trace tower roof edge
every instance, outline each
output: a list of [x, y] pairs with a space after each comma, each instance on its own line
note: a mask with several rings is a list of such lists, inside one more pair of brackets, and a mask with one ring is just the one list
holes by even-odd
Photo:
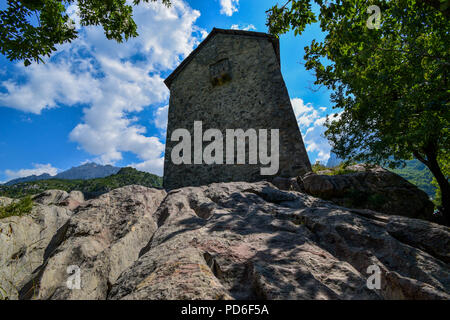
[[169, 89], [170, 89], [172, 83], [180, 72], [190, 63], [195, 56], [215, 35], [220, 33], [223, 34], [233, 35], [240, 36], [247, 36], [261, 38], [266, 38], [271, 41], [276, 55], [279, 63], [281, 64], [279, 39], [272, 35], [266, 33], [249, 31], [240, 30], [224, 29], [214, 28], [205, 39], [190, 53], [170, 75], [166, 78], [164, 82]]

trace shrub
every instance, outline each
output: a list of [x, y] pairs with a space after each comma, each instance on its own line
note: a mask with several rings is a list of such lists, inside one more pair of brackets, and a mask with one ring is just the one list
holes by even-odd
[[332, 168], [329, 168], [323, 165], [318, 161], [316, 163], [312, 165], [312, 169], [314, 173], [316, 173], [320, 171], [330, 170]]
[[0, 219], [1, 219], [14, 216], [22, 216], [31, 212], [33, 206], [33, 202], [30, 196], [28, 196], [21, 199], [17, 202], [12, 203], [9, 205], [2, 207], [0, 207]]
[[330, 168], [323, 165], [319, 162], [316, 162], [312, 167], [313, 172], [316, 173], [323, 171], [325, 171], [324, 174], [332, 176], [337, 175], [342, 175], [352, 173], [355, 171], [348, 169], [348, 165], [349, 166], [355, 163], [345, 162], [343, 162], [339, 164], [340, 165], [334, 167], [330, 167]]

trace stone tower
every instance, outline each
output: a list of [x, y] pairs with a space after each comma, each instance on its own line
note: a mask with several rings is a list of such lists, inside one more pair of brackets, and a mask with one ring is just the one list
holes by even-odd
[[[312, 170], [281, 72], [279, 40], [268, 34], [255, 32], [215, 29], [209, 35], [177, 68], [164, 82], [170, 90], [170, 98], [164, 170], [164, 187], [169, 190], [187, 186], [198, 186], [218, 182], [272, 180], [270, 176], [262, 176], [260, 172], [261, 164], [200, 164], [174, 164], [171, 158], [172, 149], [179, 143], [171, 140], [173, 132], [180, 128], [187, 129], [194, 138], [194, 121], [202, 121], [203, 132], [211, 128], [218, 129], [225, 133], [226, 129], [256, 129], [279, 129], [279, 170], [275, 176], [290, 177], [300, 176]], [[246, 159], [248, 159], [248, 147], [250, 139], [246, 139]], [[204, 148], [209, 142], [202, 142]]]

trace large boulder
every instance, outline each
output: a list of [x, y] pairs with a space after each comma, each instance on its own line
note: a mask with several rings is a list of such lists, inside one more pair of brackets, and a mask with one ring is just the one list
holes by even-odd
[[[86, 202], [78, 208], [75, 215], [60, 229], [56, 238], [58, 247], [50, 252], [46, 260], [39, 269], [35, 271], [33, 279], [20, 290], [21, 298], [54, 299], [106, 299], [109, 288], [124, 270], [131, 266], [134, 261], [138, 259], [140, 250], [147, 244], [157, 228], [156, 220], [154, 214], [166, 194], [163, 190], [150, 189], [140, 186], [129, 186], [111, 192], [100, 197]], [[67, 287], [68, 270], [74, 267], [81, 272], [81, 290]]]
[[[268, 182], [257, 183], [226, 183], [194, 188], [184, 188], [170, 192], [155, 214], [158, 228], [136, 262], [122, 273], [109, 292], [108, 299], [152, 300], [157, 299], [450, 299], [450, 270], [448, 263], [449, 228], [424, 221], [380, 214], [369, 210], [347, 209], [302, 193], [281, 191]], [[373, 290], [367, 286], [368, 268], [376, 265], [381, 272], [381, 287]]]
[[398, 215], [429, 220], [433, 220], [433, 215], [434, 205], [429, 199], [426, 193], [398, 175], [379, 166], [373, 167], [369, 167], [362, 165], [355, 165], [346, 168], [353, 173], [338, 175], [323, 175], [310, 173], [302, 178], [303, 188], [308, 194], [328, 200], [345, 207], [356, 208], [369, 209], [392, 215]]
[[51, 205], [44, 205], [35, 203], [30, 214], [0, 219], [0, 299], [18, 299], [18, 291], [23, 285], [31, 280], [31, 274], [43, 263], [46, 250], [52, 247], [51, 243], [54, 236], [73, 213], [67, 208]]

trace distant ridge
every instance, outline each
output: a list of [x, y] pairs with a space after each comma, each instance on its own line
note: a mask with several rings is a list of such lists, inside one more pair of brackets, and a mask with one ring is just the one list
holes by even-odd
[[37, 181], [50, 179], [54, 177], [46, 173], [43, 174], [38, 176], [37, 175], [33, 175], [25, 177], [14, 179], [4, 183], [4, 185], [9, 186], [20, 183]]
[[76, 180], [86, 180], [91, 179], [102, 178], [110, 176], [118, 173], [121, 168], [108, 165], [101, 165], [94, 163], [87, 163], [77, 167], [73, 167], [54, 176], [52, 176], [46, 173], [38, 176], [34, 175], [26, 177], [14, 179], [9, 181], [4, 184], [6, 186], [11, 186], [20, 183], [37, 181], [53, 179]]
[[57, 174], [54, 178], [58, 179], [77, 180], [85, 180], [89, 179], [102, 178], [115, 174], [119, 172], [121, 168], [108, 165], [101, 165], [94, 163], [87, 163], [78, 167], [74, 167], [66, 171]]
[[118, 173], [107, 177], [81, 180], [83, 179], [59, 179], [52, 177], [51, 179], [19, 183], [10, 186], [0, 185], [0, 197], [19, 198], [24, 196], [37, 194], [49, 190], [62, 190], [67, 192], [76, 191], [81, 191], [86, 199], [94, 198], [115, 189], [131, 185], [139, 185], [150, 188], [162, 188], [162, 178], [156, 175], [145, 172], [142, 172], [130, 167], [120, 169]]

